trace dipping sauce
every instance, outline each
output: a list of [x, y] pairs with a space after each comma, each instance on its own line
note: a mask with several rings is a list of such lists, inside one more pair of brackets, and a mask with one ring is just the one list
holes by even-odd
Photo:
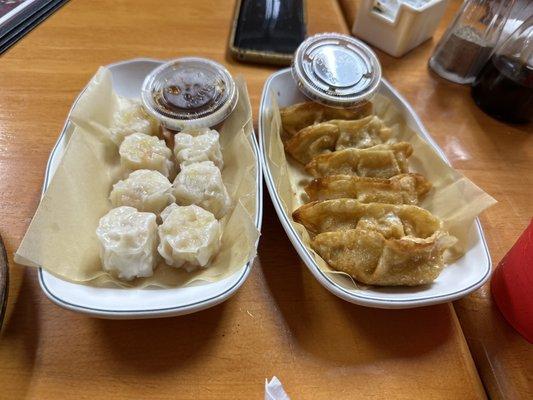
[[199, 58], [181, 58], [169, 62], [158, 67], [146, 77], [142, 89], [142, 100], [147, 111], [160, 121], [166, 129], [178, 131], [187, 128], [212, 127], [223, 121], [234, 109], [238, 99], [238, 94], [233, 79], [227, 70], [222, 65], [210, 60]]

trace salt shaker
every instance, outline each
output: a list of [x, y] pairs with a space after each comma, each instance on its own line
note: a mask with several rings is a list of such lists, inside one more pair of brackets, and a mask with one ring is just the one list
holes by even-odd
[[446, 79], [459, 84], [471, 84], [483, 66], [490, 57], [499, 39], [515, 0], [466, 0], [462, 5], [453, 21], [437, 45], [429, 61], [429, 67], [439, 75]]

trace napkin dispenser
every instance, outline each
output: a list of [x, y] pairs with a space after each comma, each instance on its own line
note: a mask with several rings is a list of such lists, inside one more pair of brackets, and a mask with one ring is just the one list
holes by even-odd
[[352, 30], [352, 34], [357, 37], [395, 57], [400, 57], [423, 42], [432, 37], [445, 11], [447, 4], [447, 0], [360, 0]]

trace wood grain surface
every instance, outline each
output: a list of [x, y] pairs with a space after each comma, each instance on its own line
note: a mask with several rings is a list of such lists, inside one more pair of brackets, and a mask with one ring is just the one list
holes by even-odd
[[[447, 8], [447, 12], [433, 40], [428, 41], [401, 58], [395, 58], [376, 50], [384, 68], [384, 77], [397, 87], [418, 113], [427, 129], [443, 149], [453, 166], [498, 200], [498, 204], [483, 213], [480, 219], [485, 233], [494, 267], [496, 266], [527, 226], [533, 213], [533, 125], [514, 126], [500, 122], [484, 114], [471, 99], [469, 87], [449, 83], [428, 70], [426, 64], [436, 43], [452, 18], [461, 1], [453, 0]], [[487, 393], [491, 399], [533, 399], [533, 347], [506, 322], [493, 302], [490, 292], [490, 285], [486, 284], [479, 290], [454, 304], [456, 312]], [[355, 0], [339, 0], [345, 10], [356, 13]], [[353, 22], [353, 16], [348, 15], [346, 19]]]
[[[178, 318], [138, 321], [112, 321], [95, 319], [63, 310], [47, 300], [40, 290], [35, 271], [15, 266], [11, 269], [10, 301], [0, 340], [0, 399], [52, 399], [61, 398], [262, 399], [264, 379], [277, 375], [293, 399], [482, 399], [485, 395], [453, 307], [448, 304], [412, 310], [393, 311], [369, 309], [349, 304], [331, 295], [317, 283], [299, 259], [286, 236], [265, 191], [265, 209], [259, 255], [249, 280], [233, 298], [210, 310]], [[100, 65], [137, 57], [171, 58], [188, 55], [207, 57], [225, 63], [233, 74], [243, 74], [247, 80], [255, 117], [264, 80], [276, 69], [235, 63], [227, 56], [226, 47], [234, 1], [102, 1], [72, 0], [0, 58], [0, 232], [4, 239], [10, 262], [37, 206], [47, 157], [60, 131], [73, 100]], [[472, 105], [466, 88], [448, 85], [429, 75], [424, 66], [434, 43], [428, 42], [401, 60], [380, 54], [386, 77], [408, 98], [456, 167], [502, 202], [482, 218], [496, 263], [526, 224], [527, 214], [531, 214], [531, 140], [523, 128], [512, 128], [489, 119]], [[337, 1], [308, 0], [309, 32], [332, 31], [348, 32]]]
[[7, 255], [3, 242], [1, 235], [0, 238], [0, 330], [3, 323], [5, 312], [7, 307], [7, 303], [9, 283], [9, 269]]

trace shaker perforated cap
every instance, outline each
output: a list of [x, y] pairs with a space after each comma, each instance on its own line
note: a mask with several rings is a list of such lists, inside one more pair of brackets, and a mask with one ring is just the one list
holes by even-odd
[[308, 97], [314, 101], [333, 107], [353, 107], [362, 101], [368, 100], [375, 94], [381, 79], [381, 68], [378, 58], [372, 50], [360, 41], [350, 36], [334, 33], [322, 33], [307, 38], [296, 50], [292, 66], [292, 74], [300, 90]]
[[223, 121], [233, 110], [237, 104], [238, 94], [234, 80], [226, 68], [220, 64], [208, 59], [190, 57], [172, 60], [160, 66], [151, 72], [144, 80], [141, 92], [142, 101], [146, 110], [163, 124], [167, 128], [173, 130], [182, 130], [186, 128], [212, 127]]

